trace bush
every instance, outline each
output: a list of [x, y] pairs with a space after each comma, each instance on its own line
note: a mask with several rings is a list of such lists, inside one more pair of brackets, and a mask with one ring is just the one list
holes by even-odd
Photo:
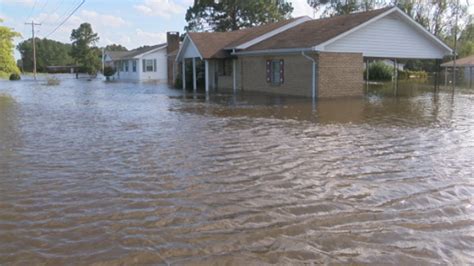
[[402, 70], [404, 71], [399, 71], [398, 74], [399, 79], [425, 79], [428, 77], [428, 73], [424, 71], [420, 71]]
[[12, 73], [9, 77], [9, 80], [14, 81], [19, 80], [21, 79], [20, 75], [16, 73]]
[[[369, 65], [369, 80], [383, 81], [392, 79], [393, 69], [393, 67], [389, 66], [384, 63], [380, 61], [376, 62]], [[364, 72], [364, 77], [366, 77], [366, 69]]]
[[104, 69], [104, 76], [108, 77], [112, 76], [116, 73], [116, 69], [113, 67], [109, 66], [105, 66]]

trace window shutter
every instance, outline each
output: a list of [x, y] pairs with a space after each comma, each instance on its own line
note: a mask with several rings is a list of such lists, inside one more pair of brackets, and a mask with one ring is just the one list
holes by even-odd
[[145, 72], [146, 72], [146, 66], [145, 61], [147, 60], [143, 59], [142, 60], [142, 71]]
[[154, 68], [154, 72], [157, 72], [157, 60], [155, 59], [153, 60]]
[[284, 61], [282, 58], [280, 61], [280, 84], [283, 84], [284, 82]]
[[266, 63], [266, 79], [267, 83], [271, 83], [272, 80], [271, 79], [272, 73], [271, 68], [272, 68], [271, 66], [272, 62], [271, 60], [267, 60]]

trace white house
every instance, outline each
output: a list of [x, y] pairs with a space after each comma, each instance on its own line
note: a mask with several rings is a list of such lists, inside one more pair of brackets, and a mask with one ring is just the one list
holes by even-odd
[[105, 65], [111, 65], [115, 67], [116, 72], [113, 78], [117, 80], [136, 81], [144, 82], [149, 81], [161, 83], [172, 83], [174, 79], [174, 59], [173, 55], [179, 48], [179, 33], [175, 32], [167, 32], [167, 42], [160, 44], [136, 49], [129, 51], [105, 51], [104, 60]]

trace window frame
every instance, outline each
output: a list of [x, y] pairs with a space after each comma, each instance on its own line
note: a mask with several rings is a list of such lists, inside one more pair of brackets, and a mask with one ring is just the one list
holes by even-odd
[[[266, 82], [273, 86], [280, 86], [285, 83], [284, 82], [284, 59], [268, 59], [270, 60], [266, 60]], [[275, 72], [277, 69], [278, 73]], [[279, 66], [277, 67], [274, 66]]]

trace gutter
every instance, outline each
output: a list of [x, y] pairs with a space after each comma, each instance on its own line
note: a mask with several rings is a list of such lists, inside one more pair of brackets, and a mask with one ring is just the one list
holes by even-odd
[[317, 95], [316, 86], [316, 64], [317, 64], [314, 58], [311, 57], [306, 54], [305, 55], [305, 51], [302, 51], [301, 53], [303, 57], [307, 58], [308, 60], [312, 61], [312, 96], [313, 102], [316, 98], [316, 93]]

